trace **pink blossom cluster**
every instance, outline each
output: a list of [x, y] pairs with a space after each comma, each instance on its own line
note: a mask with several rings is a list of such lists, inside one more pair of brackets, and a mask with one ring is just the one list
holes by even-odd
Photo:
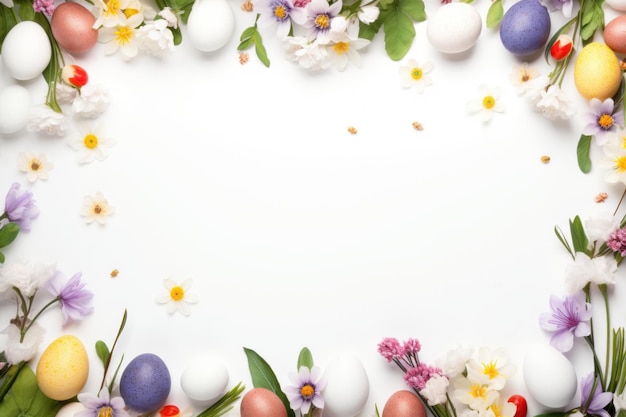
[[615, 252], [619, 252], [621, 256], [626, 256], [626, 228], [622, 228], [617, 230], [611, 234], [607, 242], [608, 247]]
[[415, 367], [408, 368], [406, 374], [404, 375], [404, 379], [409, 386], [418, 390], [419, 391], [423, 390], [426, 386], [427, 382], [434, 376], [437, 375], [442, 376], [443, 374], [442, 370], [436, 367], [420, 363]]

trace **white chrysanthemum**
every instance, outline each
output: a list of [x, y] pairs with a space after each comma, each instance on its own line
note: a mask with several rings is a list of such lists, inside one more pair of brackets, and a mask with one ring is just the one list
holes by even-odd
[[574, 115], [575, 111], [574, 104], [560, 87], [556, 85], [552, 85], [547, 88], [547, 90], [541, 90], [541, 97], [535, 105], [537, 110], [541, 112], [543, 116], [551, 120], [561, 119], [564, 120], [568, 120]]
[[442, 370], [445, 376], [449, 378], [454, 378], [462, 374], [466, 370], [466, 366], [471, 357], [473, 350], [472, 348], [459, 346], [458, 348], [450, 350], [446, 353], [445, 357], [436, 359], [435, 361], [435, 365]]
[[449, 385], [449, 380], [445, 376], [437, 375], [433, 375], [426, 383], [424, 388], [420, 391], [420, 395], [426, 399], [428, 405], [432, 406], [440, 404], [444, 404], [447, 400], [447, 389]]
[[603, 284], [615, 284], [615, 274], [617, 270], [617, 264], [615, 258], [611, 256], [600, 256], [592, 258], [581, 252], [576, 252], [574, 262], [569, 265], [566, 270], [565, 284], [570, 294], [576, 293], [584, 288], [587, 284], [592, 282], [598, 285]]
[[608, 242], [609, 237], [615, 230], [619, 228], [620, 220], [610, 212], [607, 211], [590, 216], [584, 223], [584, 229], [589, 241], [590, 248], [594, 242], [598, 242], [598, 247], [603, 243]]
[[40, 344], [41, 345], [45, 331], [43, 327], [37, 323], [33, 323], [25, 335], [23, 341], [20, 341], [21, 335], [20, 330], [15, 324], [11, 324], [1, 332], [7, 335], [7, 341], [4, 351], [7, 361], [11, 364], [17, 364], [21, 362], [26, 362], [34, 358], [38, 354]]
[[44, 180], [48, 180], [48, 173], [54, 166], [52, 162], [49, 162], [45, 154], [35, 154], [28, 152], [23, 152], [18, 155], [18, 167], [21, 171], [26, 173], [26, 176], [29, 182], [34, 182], [38, 179]]
[[24, 297], [31, 297], [52, 277], [56, 269], [54, 265], [45, 265], [33, 264], [28, 262], [14, 261], [7, 261], [0, 269], [0, 294], [7, 296], [15, 295], [13, 288], [18, 288]]
[[34, 106], [29, 116], [26, 128], [30, 132], [44, 132], [49, 135], [55, 135], [62, 136], [66, 133], [67, 127], [67, 122], [66, 117], [63, 113], [59, 113], [53, 110], [48, 105], [37, 105], [39, 106]]
[[168, 28], [168, 22], [164, 19], [160, 19], [155, 21], [149, 22], [138, 29], [136, 33], [136, 40], [139, 51], [154, 56], [162, 56], [175, 50], [173, 32]]
[[56, 83], [56, 99], [59, 104], [69, 104], [74, 101], [78, 94], [78, 90], [74, 87], [71, 86], [64, 83]]
[[313, 70], [320, 70], [327, 69], [332, 63], [327, 50], [324, 46], [315, 41], [309, 41], [306, 37], [297, 36], [295, 37], [288, 37], [284, 39], [288, 57], [291, 61], [296, 62], [303, 68]]
[[189, 305], [197, 302], [198, 298], [196, 294], [189, 291], [190, 288], [193, 282], [191, 279], [185, 279], [180, 284], [170, 279], [165, 279], [163, 283], [167, 291], [162, 293], [157, 297], [156, 301], [161, 304], [166, 304], [168, 313], [172, 314], [178, 311], [187, 316], [190, 314]]
[[108, 108], [110, 101], [107, 88], [100, 84], [92, 84], [90, 83], [81, 88], [81, 94], [76, 97], [72, 104], [72, 108], [75, 114], [84, 118], [95, 118], [100, 116]]

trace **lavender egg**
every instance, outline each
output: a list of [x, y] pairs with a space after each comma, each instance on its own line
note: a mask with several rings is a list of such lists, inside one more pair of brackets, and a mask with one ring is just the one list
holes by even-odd
[[127, 365], [122, 374], [120, 381], [120, 393], [128, 408], [140, 414], [150, 413], [160, 408], [166, 401], [171, 388], [171, 377], [168, 369], [164, 362], [156, 354], [146, 353], [137, 356]]
[[515, 55], [522, 56], [530, 55], [538, 51], [543, 48], [549, 38], [551, 27], [551, 23], [548, 10], [541, 4], [539, 0], [521, 0], [509, 8], [505, 13], [500, 24], [500, 38], [503, 45], [507, 50]]

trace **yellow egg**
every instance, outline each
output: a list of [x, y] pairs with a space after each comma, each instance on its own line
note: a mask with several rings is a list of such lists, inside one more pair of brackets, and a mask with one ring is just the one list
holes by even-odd
[[622, 73], [618, 59], [614, 52], [606, 45], [600, 42], [593, 42], [583, 47], [576, 59], [574, 70], [574, 80], [576, 87], [581, 95], [588, 100], [596, 98], [602, 101], [613, 96], [619, 88], [622, 77]]
[[54, 400], [62, 401], [67, 400], [77, 395], [83, 388], [87, 380], [89, 368], [88, 356], [84, 346], [80, 340], [76, 337], [71, 335], [63, 335], [53, 341], [45, 350], [39, 360], [36, 370], [36, 380], [41, 391], [48, 397]]

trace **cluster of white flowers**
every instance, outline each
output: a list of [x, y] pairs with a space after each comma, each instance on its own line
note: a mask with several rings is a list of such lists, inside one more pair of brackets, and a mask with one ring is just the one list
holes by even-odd
[[275, 25], [277, 29], [277, 34], [283, 41], [289, 59], [306, 69], [317, 70], [325, 69], [334, 65], [338, 70], [344, 70], [350, 62], [356, 66], [360, 66], [360, 59], [359, 50], [369, 45], [370, 40], [359, 38], [359, 28], [361, 23], [370, 24], [378, 18], [380, 12], [377, 6], [370, 4], [373, 0], [366, 0], [361, 3], [359, 8], [355, 13], [347, 15], [341, 0], [329, 4], [328, 0], [259, 0], [256, 5], [260, 11], [259, 26]]
[[174, 50], [174, 37], [170, 28], [178, 28], [178, 20], [175, 14], [166, 8], [158, 14], [154, 9], [145, 5], [138, 0], [100, 0], [95, 3], [94, 13], [97, 17], [93, 28], [98, 29], [98, 40], [105, 44], [104, 48], [105, 54], [109, 55], [119, 51], [126, 61], [134, 58], [141, 53], [154, 56], [162, 56]]

